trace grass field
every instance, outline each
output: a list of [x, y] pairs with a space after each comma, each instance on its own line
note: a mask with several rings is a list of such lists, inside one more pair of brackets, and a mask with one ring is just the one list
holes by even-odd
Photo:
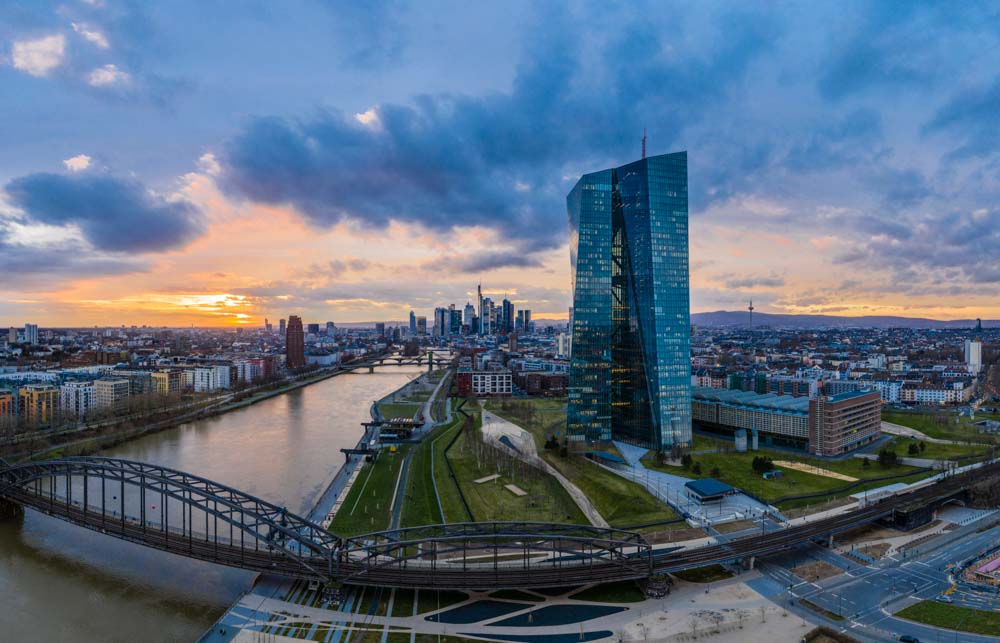
[[995, 444], [1000, 443], [1000, 437], [980, 434], [970, 419], [964, 416], [960, 417], [953, 411], [944, 412], [938, 411], [905, 411], [884, 409], [882, 415], [883, 421], [913, 428], [934, 438], [962, 441], [969, 441]]
[[732, 573], [727, 570], [720, 565], [712, 565], [708, 566], [671, 573], [673, 576], [689, 582], [700, 583], [708, 583], [727, 579], [732, 577]]
[[487, 408], [527, 430], [532, 434], [539, 452], [545, 460], [586, 494], [600, 514], [614, 527], [623, 527], [674, 519], [678, 517], [670, 508], [650, 494], [644, 488], [598, 466], [580, 455], [561, 456], [554, 452], [544, 450], [544, 444], [548, 436], [561, 432], [565, 427], [565, 402], [557, 398], [530, 398], [517, 400], [517, 405], [508, 403], [487, 404]]
[[[432, 452], [434, 440], [447, 431], [448, 427], [439, 427], [433, 431], [419, 444], [414, 446], [410, 462], [403, 504], [400, 517], [400, 526], [405, 527], [444, 523], [437, 501], [434, 488], [434, 472], [432, 468]], [[436, 457], [433, 465], [437, 466]]]
[[896, 613], [896, 616], [921, 623], [959, 631], [996, 636], [1000, 629], [1000, 612], [994, 612], [974, 609], [932, 601], [923, 601]]
[[346, 536], [388, 529], [391, 521], [390, 506], [402, 463], [406, 454], [412, 445], [403, 445], [395, 455], [384, 449], [374, 463], [366, 463], [351, 488], [344, 502], [330, 526], [330, 531], [339, 535]]
[[401, 417], [409, 418], [413, 418], [421, 408], [421, 404], [397, 403], [379, 403], [379, 409], [384, 419], [393, 419]]
[[461, 414], [456, 414], [455, 421], [430, 441], [434, 454], [434, 467], [433, 472], [441, 499], [441, 503], [445, 514], [443, 518], [444, 522], [465, 522], [473, 519], [466, 511], [461, 499], [457, 482], [451, 478], [447, 465], [447, 457], [445, 451], [451, 439], [460, 432], [464, 418]]
[[[862, 480], [896, 474], [913, 473], [913, 481], [931, 473], [920, 473], [915, 467], [899, 466], [883, 469], [876, 462], [865, 468], [861, 459], [853, 458], [840, 461], [829, 461], [793, 455], [783, 452], [762, 450], [744, 453], [730, 452], [694, 455], [692, 460], [700, 465], [701, 473], [694, 473], [694, 464], [686, 469], [669, 465], [657, 466], [650, 458], [645, 461], [647, 467], [695, 479], [714, 477], [733, 486], [746, 490], [770, 502], [785, 496], [807, 494], [830, 491], [833, 498], [845, 494], [832, 491], [849, 484], [845, 481], [786, 468], [776, 467], [783, 471], [783, 477], [767, 481], [752, 471], [753, 457], [764, 454], [773, 459], [793, 460], [839, 473]], [[889, 483], [883, 480], [864, 485], [860, 485], [846, 494]], [[782, 503], [782, 508], [797, 506], [802, 502]], [[718, 468], [719, 476], [713, 476], [714, 468]], [[809, 503], [816, 503], [818, 499], [810, 499]]]
[[[539, 472], [513, 479], [506, 474], [496, 481], [475, 485], [474, 480], [497, 473], [495, 463], [476, 459], [474, 441], [480, 441], [481, 416], [477, 413], [474, 417], [474, 429], [464, 431], [447, 454], [463, 492], [470, 505], [476, 520], [527, 520], [587, 524], [586, 518], [569, 495], [552, 476]], [[528, 493], [519, 498], [502, 486], [509, 483], [515, 484]]]
[[624, 582], [609, 583], [593, 586], [571, 595], [570, 598], [575, 600], [614, 603], [623, 603], [642, 602], [646, 597], [635, 581], [622, 581]]
[[928, 459], [946, 459], [954, 457], [982, 454], [988, 447], [976, 444], [941, 444], [924, 441], [925, 450], [915, 455], [909, 455], [908, 448], [911, 443], [918, 444], [922, 441], [898, 436], [883, 448], [891, 448], [902, 457], [910, 457]]

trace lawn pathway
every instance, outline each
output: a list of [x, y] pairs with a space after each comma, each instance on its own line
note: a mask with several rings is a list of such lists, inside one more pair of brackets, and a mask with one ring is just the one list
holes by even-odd
[[484, 438], [503, 448], [510, 450], [510, 446], [500, 441], [500, 437], [506, 435], [516, 446], [516, 453], [525, 458], [534, 465], [542, 469], [554, 477], [563, 487], [588, 519], [592, 525], [606, 528], [610, 526], [583, 491], [538, 455], [534, 439], [525, 429], [503, 418], [483, 409], [483, 432]]

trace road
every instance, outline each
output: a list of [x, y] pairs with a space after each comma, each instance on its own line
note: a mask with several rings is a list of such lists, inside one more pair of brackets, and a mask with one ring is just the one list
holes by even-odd
[[[827, 625], [855, 637], [876, 641], [893, 641], [895, 636], [908, 634], [924, 641], [951, 640], [969, 643], [996, 642], [996, 638], [941, 629], [897, 618], [892, 614], [923, 600], [933, 600], [952, 586], [949, 566], [973, 556], [989, 548], [1000, 536], [1000, 525], [978, 533], [981, 523], [974, 523], [965, 527], [947, 532], [901, 557], [894, 556], [882, 559], [876, 567], [866, 567], [815, 544], [804, 544], [779, 557], [774, 557], [758, 567], [770, 584], [758, 583], [755, 590], [768, 592], [774, 601], [788, 605], [790, 610], [811, 620], [825, 620]], [[844, 574], [828, 579], [809, 582], [788, 571], [801, 563], [821, 560], [844, 570]], [[951, 594], [954, 604], [977, 609], [993, 610], [1000, 604], [994, 598], [960, 588]], [[846, 617], [843, 621], [824, 619], [815, 612], [799, 604], [803, 598], [831, 612]]]

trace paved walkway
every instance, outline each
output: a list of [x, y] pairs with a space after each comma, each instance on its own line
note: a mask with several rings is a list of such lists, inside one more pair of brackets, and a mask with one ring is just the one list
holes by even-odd
[[[430, 616], [490, 598], [485, 594], [472, 594], [465, 602], [417, 615], [391, 617], [353, 611], [359, 606], [344, 603], [345, 611], [321, 609], [272, 598], [246, 597], [232, 610], [238, 617], [226, 625], [242, 629], [232, 641], [260, 641], [260, 628], [292, 625], [312, 630], [332, 625], [338, 631], [330, 633], [326, 640], [344, 641], [350, 631], [384, 632], [389, 625], [419, 634], [472, 636], [480, 638], [533, 636], [537, 642], [593, 640], [606, 641], [684, 640], [694, 632], [704, 636], [713, 631], [725, 635], [717, 640], [747, 643], [756, 641], [795, 640], [810, 628], [803, 620], [783, 618], [784, 610], [741, 581], [757, 577], [753, 572], [738, 578], [707, 585], [679, 582], [674, 591], [665, 598], [618, 604], [572, 600], [568, 596], [546, 597], [540, 603], [515, 602], [515, 609], [501, 615], [487, 610], [473, 623], [451, 624], [428, 620]], [[570, 611], [569, 622], [559, 625], [543, 625], [544, 617], [538, 610], [554, 608]], [[530, 613], [540, 614], [536, 622], [526, 626], [498, 625], [501, 621]], [[284, 630], [285, 636], [265, 634], [267, 641], [294, 640], [295, 630]], [[605, 606], [625, 608], [608, 615], [588, 606]]]
[[559, 482], [594, 526], [609, 527], [609, 523], [600, 514], [583, 491], [538, 455], [536, 445], [532, 436], [527, 431], [508, 420], [483, 409], [482, 414], [483, 423], [482, 428], [484, 438], [502, 448], [511, 449], [511, 446], [501, 441], [500, 437], [506, 437], [516, 453], [534, 466], [547, 472]]
[[882, 420], [881, 429], [883, 433], [900, 436], [909, 437], [920, 439], [929, 443], [946, 444], [960, 444], [960, 442], [951, 440], [933, 438], [918, 430], [909, 427], [888, 422]]
[[775, 516], [784, 520], [776, 510], [742, 493], [738, 493], [728, 496], [720, 503], [711, 503], [704, 506], [687, 497], [685, 486], [691, 479], [682, 476], [647, 468], [641, 460], [648, 450], [643, 448], [615, 441], [616, 446], [630, 466], [625, 469], [607, 469], [643, 486], [652, 494], [675, 509], [691, 523], [703, 526], [739, 519], [751, 520], [767, 515]]

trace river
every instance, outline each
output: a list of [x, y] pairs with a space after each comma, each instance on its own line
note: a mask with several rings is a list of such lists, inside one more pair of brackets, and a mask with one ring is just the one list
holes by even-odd
[[[50, 642], [73, 641], [195, 641], [252, 582], [252, 573], [179, 557], [121, 541], [27, 510], [23, 520], [0, 522], [0, 640]], [[369, 405], [421, 373], [420, 367], [384, 367], [372, 374], [344, 374], [219, 416], [186, 424], [106, 450], [101, 455], [148, 462], [207, 477], [304, 514], [317, 499], [344, 460], [339, 448], [354, 446], [361, 434], [361, 422], [369, 420]]]

